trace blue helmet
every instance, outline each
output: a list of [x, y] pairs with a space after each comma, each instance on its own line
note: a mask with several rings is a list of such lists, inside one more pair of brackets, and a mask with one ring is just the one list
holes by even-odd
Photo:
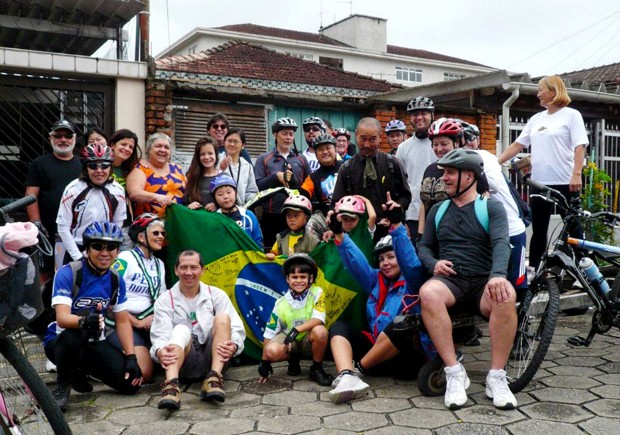
[[217, 189], [223, 186], [230, 186], [237, 190], [237, 185], [234, 179], [230, 176], [226, 174], [220, 174], [211, 181], [210, 186], [210, 194], [214, 195]]
[[109, 222], [93, 222], [87, 226], [82, 235], [84, 244], [87, 248], [92, 242], [99, 241], [114, 242], [119, 244], [123, 242], [124, 236], [120, 228], [116, 224]]
[[393, 120], [387, 123], [385, 130], [386, 134], [392, 132], [402, 132], [406, 133], [406, 126], [402, 121], [398, 120]]

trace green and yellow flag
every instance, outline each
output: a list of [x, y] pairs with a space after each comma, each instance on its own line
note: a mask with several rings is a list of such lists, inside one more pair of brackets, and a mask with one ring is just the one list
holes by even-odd
[[[173, 205], [167, 207], [166, 226], [168, 238], [168, 274], [176, 281], [173, 268], [174, 260], [179, 252], [192, 248], [204, 255], [205, 265], [202, 281], [225, 290], [244, 321], [247, 336], [244, 353], [250, 358], [261, 359], [263, 333], [276, 300], [289, 289], [280, 269], [285, 257], [279, 257], [274, 261], [267, 260], [261, 248], [231, 219], [219, 213], [212, 213], [205, 210], [191, 210], [183, 206]], [[316, 282], [325, 292], [327, 328], [337, 319], [345, 320], [358, 328], [362, 328], [366, 325], [365, 316], [366, 294], [352, 276], [344, 269], [335, 245], [333, 241], [320, 243], [310, 254], [320, 268]], [[364, 218], [350, 235], [370, 260], [372, 251], [372, 241]]]

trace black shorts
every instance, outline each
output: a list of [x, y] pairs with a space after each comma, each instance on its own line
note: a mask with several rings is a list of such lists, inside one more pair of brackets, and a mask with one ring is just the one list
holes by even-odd
[[457, 275], [455, 276], [434, 276], [431, 279], [440, 281], [446, 285], [455, 298], [456, 304], [448, 310], [452, 314], [467, 313], [471, 313], [479, 315], [483, 317], [480, 311], [480, 302], [487, 284], [490, 279], [488, 275], [461, 276]]

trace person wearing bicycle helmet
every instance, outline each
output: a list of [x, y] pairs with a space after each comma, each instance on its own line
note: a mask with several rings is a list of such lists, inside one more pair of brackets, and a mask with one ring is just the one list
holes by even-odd
[[282, 271], [289, 286], [288, 291], [276, 301], [268, 322], [265, 326], [262, 357], [258, 369], [260, 377], [258, 383], [264, 383], [273, 371], [270, 363], [288, 360], [288, 367], [287, 374], [292, 377], [301, 375], [300, 358], [305, 357], [313, 358], [309, 373], [309, 379], [321, 386], [328, 386], [332, 384], [333, 377], [325, 372], [322, 364], [328, 343], [328, 332], [325, 326], [326, 312], [324, 291], [314, 283], [318, 274], [318, 268], [316, 262], [306, 253], [294, 253], [283, 264]]
[[402, 121], [398, 120], [391, 120], [386, 126], [385, 131], [389, 144], [391, 147], [390, 155], [391, 154], [395, 155], [397, 149], [400, 144], [405, 141], [406, 135], [406, 125]]
[[[57, 367], [58, 385], [52, 393], [62, 411], [67, 409], [71, 388], [81, 393], [91, 392], [93, 388], [86, 376], [91, 376], [123, 394], [134, 394], [142, 384], [142, 375], [135, 351], [131, 325], [128, 312], [125, 281], [111, 268], [123, 239], [122, 231], [116, 224], [103, 221], [90, 223], [83, 231], [83, 237], [86, 256], [61, 267], [55, 275], [51, 302], [56, 314], [56, 321], [49, 325], [43, 344], [46, 355]], [[122, 352], [104, 338], [104, 315], [109, 308], [114, 314]]]
[[444, 399], [445, 406], [451, 409], [458, 409], [467, 402], [466, 390], [470, 384], [465, 368], [458, 362], [452, 337], [452, 324], [449, 313], [461, 311], [474, 312], [489, 320], [489, 328], [491, 340], [491, 367], [486, 379], [485, 393], [499, 409], [514, 409], [518, 404], [509, 388], [504, 369], [514, 340], [517, 325], [516, 304], [516, 292], [506, 277], [510, 251], [506, 213], [502, 204], [492, 198], [487, 199], [476, 192], [476, 185], [482, 174], [484, 161], [476, 151], [459, 148], [448, 153], [437, 162], [444, 170], [443, 180], [450, 199], [434, 205], [428, 215], [423, 235], [418, 247], [418, 255], [428, 273], [433, 276], [420, 288], [423, 321], [445, 366], [447, 387]]
[[[356, 279], [363, 290], [368, 293], [366, 308], [367, 329], [361, 332], [344, 321], [337, 321], [329, 328], [330, 346], [338, 374], [329, 395], [330, 400], [336, 403], [343, 403], [362, 396], [369, 386], [360, 377], [364, 375], [383, 376], [388, 375], [400, 378], [413, 379], [426, 359], [423, 350], [414, 347], [414, 342], [419, 343], [418, 336], [425, 343], [423, 347], [430, 350], [428, 337], [424, 338], [412, 329], [400, 330], [394, 327], [394, 318], [405, 310], [403, 296], [417, 294], [426, 277], [422, 266], [402, 224], [404, 210], [388, 196], [384, 211], [386, 217], [390, 222], [390, 234], [380, 239], [375, 246], [374, 252], [379, 265], [378, 270], [372, 267], [362, 252], [344, 231], [340, 218], [330, 220], [330, 228], [335, 235], [335, 243], [345, 268]], [[419, 314], [419, 305], [413, 309]]]
[[463, 137], [464, 147], [475, 150], [478, 150], [480, 146], [480, 131], [475, 124], [468, 123], [462, 120], [458, 119], [456, 121], [460, 123], [463, 128]]
[[351, 158], [349, 151], [351, 135], [349, 131], [345, 128], [338, 128], [332, 131], [332, 135], [336, 140], [336, 151], [338, 155], [339, 155], [343, 162]]
[[[162, 260], [155, 257], [154, 253], [161, 251], [165, 240], [164, 222], [157, 215], [147, 213], [139, 216], [134, 220], [128, 229], [128, 234], [135, 246], [132, 250], [120, 252], [112, 267], [124, 280], [127, 288], [127, 310], [133, 333], [134, 346], [138, 362], [142, 372], [144, 381], [149, 382], [153, 374], [153, 362], [150, 356], [150, 330], [153, 319], [154, 303], [158, 296], [166, 290], [165, 275], [165, 266]], [[115, 347], [122, 350], [114, 316], [109, 313], [105, 320], [106, 326], [106, 339]]]
[[275, 242], [270, 251], [266, 255], [268, 260], [273, 261], [277, 255], [289, 256], [295, 253], [310, 253], [319, 242], [319, 239], [311, 232], [306, 230], [306, 225], [312, 213], [312, 206], [308, 198], [298, 194], [293, 194], [286, 199], [283, 206], [282, 211], [286, 219], [288, 229], [278, 234]]
[[435, 107], [433, 102], [430, 98], [419, 96], [412, 99], [407, 106], [410, 122], [414, 129], [414, 135], [402, 143], [398, 148], [396, 155], [403, 163], [407, 176], [407, 181], [412, 194], [412, 199], [406, 212], [406, 222], [412, 237], [418, 232], [420, 209], [421, 204], [420, 189], [425, 169], [438, 159], [433, 151], [431, 141], [428, 136], [430, 126], [434, 119]]
[[368, 218], [367, 220], [368, 230], [372, 238], [373, 237], [376, 229], [376, 213], [373, 206], [367, 198], [359, 195], [355, 195], [351, 196], [346, 196], [340, 199], [335, 205], [333, 213], [329, 216], [339, 217], [345, 233], [350, 233], [359, 224], [361, 217], [367, 214]]
[[314, 140], [320, 135], [326, 134], [326, 126], [322, 119], [318, 117], [311, 117], [304, 119], [302, 126], [307, 147], [303, 154], [310, 166], [310, 171], [311, 173], [315, 171], [319, 168], [319, 162], [315, 153]]
[[84, 245], [82, 234], [89, 224], [102, 221], [113, 222], [121, 228], [127, 214], [125, 190], [112, 176], [112, 166], [114, 159], [113, 151], [109, 146], [96, 143], [87, 145], [82, 149], [82, 173], [80, 177], [72, 182], [66, 187], [62, 197], [56, 221], [59, 235], [67, 252], [65, 256], [64, 263], [81, 259]]
[[221, 174], [211, 181], [210, 188], [211, 193], [217, 206], [217, 212], [228, 217], [237, 223], [254, 242], [262, 249], [263, 243], [262, 231], [259, 225], [258, 220], [253, 212], [237, 205], [237, 185], [234, 179], [227, 174]]
[[[294, 146], [297, 124], [294, 119], [286, 117], [277, 119], [272, 125], [272, 129], [275, 139], [275, 149], [260, 156], [256, 160], [254, 167], [254, 172], [259, 191], [282, 187], [293, 188], [300, 186], [310, 173], [310, 169], [307, 159], [302, 155], [298, 154]], [[287, 228], [285, 216], [282, 212], [282, 206], [288, 195], [287, 191], [282, 191], [274, 194], [262, 202], [263, 212], [261, 218], [261, 225], [265, 247], [269, 249], [273, 245], [277, 234]]]
[[315, 150], [315, 154], [319, 163], [319, 168], [308, 176], [298, 190], [303, 195], [310, 199], [313, 205], [314, 210], [320, 210], [325, 216], [329, 210], [338, 171], [342, 164], [342, 160], [337, 160], [336, 145], [336, 139], [330, 134], [321, 134], [314, 139], [312, 146]]

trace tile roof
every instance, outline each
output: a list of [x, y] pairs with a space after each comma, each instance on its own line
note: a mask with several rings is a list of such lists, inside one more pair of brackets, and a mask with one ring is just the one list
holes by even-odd
[[[588, 82], [589, 88], [598, 88], [599, 84], [603, 83], [607, 85], [620, 85], [620, 62], [608, 65], [565, 73], [559, 75], [564, 79], [568, 79], [573, 87], [580, 86], [584, 81]], [[608, 91], [610, 90], [608, 86]]]
[[487, 67], [485, 65], [462, 59], [433, 52], [425, 50], [409, 48], [391, 45], [387, 45], [387, 53], [424, 59], [450, 62], [483, 67]]
[[173, 71], [252, 79], [299, 83], [312, 85], [364, 90], [374, 92], [386, 92], [402, 88], [401, 86], [353, 73], [340, 70], [280, 53], [258, 46], [238, 41], [233, 41], [214, 48], [194, 54], [169, 57], [156, 60], [156, 68], [160, 70]]

